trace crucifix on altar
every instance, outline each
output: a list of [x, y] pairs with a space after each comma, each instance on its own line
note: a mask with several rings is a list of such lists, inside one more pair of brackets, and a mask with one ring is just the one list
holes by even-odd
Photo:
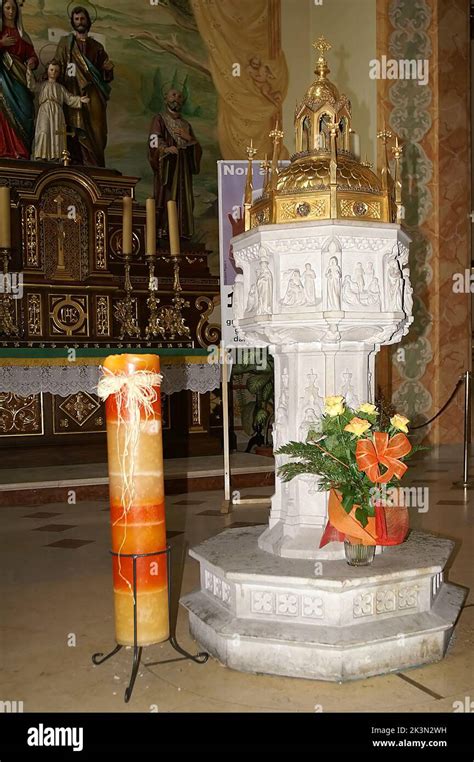
[[69, 206], [65, 212], [63, 212], [64, 197], [60, 194], [53, 199], [56, 204], [56, 213], [48, 213], [41, 210], [40, 215], [41, 222], [47, 219], [54, 220], [57, 224], [57, 263], [56, 270], [53, 277], [70, 280], [73, 278], [66, 265], [65, 256], [66, 222], [70, 221], [79, 226], [82, 219], [81, 216], [74, 207]]

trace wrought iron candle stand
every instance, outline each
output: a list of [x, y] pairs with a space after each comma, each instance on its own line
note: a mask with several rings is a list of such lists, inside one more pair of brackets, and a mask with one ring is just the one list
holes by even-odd
[[[175, 627], [173, 626], [171, 612], [172, 595], [171, 576], [171, 548], [169, 544], [165, 550], [140, 554], [119, 554], [123, 558], [132, 558], [133, 594], [133, 612], [134, 640], [132, 670], [129, 683], [124, 694], [124, 700], [127, 704], [131, 697], [139, 667], [144, 646], [138, 646], [137, 627], [138, 602], [137, 597], [136, 566], [138, 558], [157, 556], [167, 554], [167, 572], [169, 619], [169, 630], [170, 634], [167, 640], [162, 642], [170, 642], [175, 651], [182, 655], [184, 660], [191, 660], [202, 665], [208, 661], [209, 654], [205, 652], [200, 652], [196, 655], [192, 655], [180, 646], [176, 639]], [[101, 652], [93, 654], [92, 661], [95, 665], [100, 665], [120, 651], [125, 646], [118, 644], [113, 650], [104, 656]], [[116, 552], [110, 551], [112, 556], [119, 556]], [[162, 663], [153, 661], [153, 665]]]
[[115, 305], [114, 312], [116, 318], [121, 325], [119, 336], [120, 340], [127, 338], [140, 338], [140, 329], [134, 313], [136, 302], [132, 295], [133, 288], [130, 277], [130, 265], [132, 257], [131, 252], [124, 255], [125, 283], [124, 281], [125, 298], [121, 300]]
[[0, 256], [2, 260], [2, 286], [0, 296], [0, 335], [15, 336], [19, 336], [19, 328], [15, 321], [15, 311], [12, 296], [10, 292], [9, 267], [10, 255], [10, 249], [5, 247], [0, 249]]

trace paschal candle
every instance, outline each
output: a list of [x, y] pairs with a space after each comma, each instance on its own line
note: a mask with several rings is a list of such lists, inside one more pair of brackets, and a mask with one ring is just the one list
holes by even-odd
[[[122, 354], [107, 357], [104, 363], [104, 375], [99, 384], [99, 396], [106, 399], [106, 414], [112, 545], [113, 571], [116, 642], [122, 645], [134, 644], [133, 591], [133, 559], [128, 555], [152, 553], [166, 548], [166, 538], [161, 415], [159, 356]], [[169, 636], [167, 561], [166, 554], [136, 558], [137, 619], [137, 645], [149, 645], [167, 640]]]

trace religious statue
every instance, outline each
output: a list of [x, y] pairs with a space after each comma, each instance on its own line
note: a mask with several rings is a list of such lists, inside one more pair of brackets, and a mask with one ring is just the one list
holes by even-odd
[[306, 302], [306, 296], [299, 269], [295, 269], [291, 271], [291, 273], [284, 298], [281, 300], [283, 305], [288, 306], [303, 306]]
[[168, 200], [174, 200], [177, 204], [180, 237], [191, 238], [194, 232], [194, 220], [193, 216], [194, 202], [192, 176], [199, 173], [202, 149], [194, 134], [190, 123], [183, 119], [181, 115], [184, 100], [183, 93], [175, 89], [170, 89], [165, 95], [165, 109], [154, 117], [150, 128], [149, 143], [149, 161], [154, 173], [154, 194], [156, 201], [158, 230], [161, 237], [166, 234], [167, 224], [166, 208]]
[[364, 272], [363, 267], [361, 262], [357, 262], [354, 272], [354, 279], [357, 284], [359, 288], [359, 292], [362, 293], [365, 291], [365, 283]]
[[21, 10], [17, 0], [0, 0], [1, 23], [0, 40], [0, 157], [29, 160], [34, 130], [34, 99], [27, 83], [27, 71], [35, 69], [39, 63], [30, 38], [23, 28]]
[[401, 287], [402, 283], [400, 276], [400, 269], [398, 264], [394, 258], [390, 262], [387, 270], [386, 279], [387, 309], [397, 311], [402, 311], [403, 308], [402, 303], [402, 291]]
[[346, 275], [343, 283], [342, 290], [343, 300], [345, 304], [353, 306], [354, 305], [361, 305], [359, 287], [357, 283], [351, 279], [350, 275]]
[[[38, 101], [39, 105], [36, 122], [34, 146], [31, 157], [37, 160], [58, 160], [63, 159], [67, 148], [66, 125], [63, 108], [64, 103], [70, 108], [80, 109], [83, 104], [87, 104], [91, 101], [88, 96], [71, 95], [58, 81], [61, 71], [60, 63], [53, 59], [48, 65], [46, 73], [46, 79], [39, 87], [39, 96]], [[29, 85], [33, 93], [37, 86], [31, 73]]]
[[316, 301], [316, 287], [315, 289], [316, 274], [313, 269], [310, 263], [306, 263], [304, 273], [303, 271], [304, 289], [307, 303], [314, 305]]
[[243, 318], [245, 310], [244, 297], [244, 290], [243, 275], [238, 273], [235, 277], [234, 285], [233, 298], [233, 311], [235, 319], [239, 319]]
[[287, 408], [283, 405], [280, 404], [277, 408], [272, 429], [273, 448], [276, 450], [287, 441]]
[[75, 130], [75, 136], [71, 142], [72, 159], [82, 165], [105, 167], [105, 150], [107, 142], [107, 123], [106, 110], [111, 91], [110, 83], [113, 79], [113, 64], [109, 59], [104, 47], [89, 35], [92, 23], [88, 10], [81, 6], [75, 6], [71, 12], [70, 19], [73, 32], [61, 38], [58, 44], [55, 57], [61, 65], [67, 90], [74, 96], [88, 96], [90, 101], [85, 108], [77, 108], [66, 106], [66, 124]]
[[267, 261], [262, 260], [260, 269], [258, 271], [256, 285], [258, 306], [257, 310], [258, 314], [271, 314], [272, 310], [273, 277]]
[[340, 390], [340, 394], [344, 397], [346, 406], [357, 409], [360, 403], [353, 386], [352, 381], [352, 374], [347, 368], [342, 374], [342, 385]]
[[248, 294], [246, 310], [246, 314], [253, 314], [257, 307], [257, 297], [256, 284], [252, 284]]
[[329, 260], [328, 267], [325, 274], [327, 282], [327, 309], [339, 311], [341, 308], [341, 280], [342, 274], [338, 262], [337, 257], [333, 256]]
[[319, 143], [318, 147], [322, 149], [329, 150], [330, 148], [330, 133], [329, 126], [331, 122], [331, 118], [329, 114], [325, 113], [320, 117], [319, 124]]

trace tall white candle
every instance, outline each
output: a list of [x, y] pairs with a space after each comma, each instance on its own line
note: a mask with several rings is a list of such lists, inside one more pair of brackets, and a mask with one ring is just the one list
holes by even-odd
[[133, 199], [129, 196], [125, 196], [123, 199], [123, 227], [122, 250], [123, 254], [132, 254], [132, 229], [133, 207]]
[[170, 199], [167, 203], [169, 236], [170, 246], [170, 252], [172, 256], [179, 256], [180, 252], [180, 245], [179, 230], [177, 206], [176, 202]]
[[148, 198], [146, 201], [146, 254], [153, 257], [156, 253], [156, 207], [154, 198]]

